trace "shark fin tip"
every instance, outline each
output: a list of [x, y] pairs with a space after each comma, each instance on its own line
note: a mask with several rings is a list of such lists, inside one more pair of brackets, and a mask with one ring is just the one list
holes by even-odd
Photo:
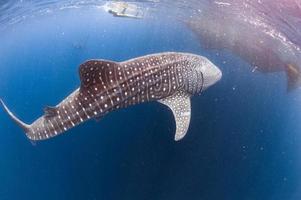
[[297, 65], [293, 64], [288, 64], [286, 65], [287, 81], [287, 91], [289, 92], [301, 86], [301, 72]]
[[181, 136], [175, 135], [174, 140], [177, 142], [183, 139], [184, 136]]
[[14, 115], [9, 109], [3, 101], [4, 100], [0, 99], [0, 103], [1, 103], [3, 107], [6, 112], [15, 123], [17, 124], [26, 132], [30, 129], [30, 125], [27, 124], [23, 122]]

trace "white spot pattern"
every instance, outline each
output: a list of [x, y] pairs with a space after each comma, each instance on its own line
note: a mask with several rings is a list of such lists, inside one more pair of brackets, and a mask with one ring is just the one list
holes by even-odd
[[97, 117], [102, 116], [113, 110], [149, 101], [158, 100], [171, 108], [175, 116], [177, 127], [175, 139], [178, 140], [184, 137], [189, 125], [190, 115], [190, 103], [189, 96], [201, 90], [203, 82], [198, 73], [196, 67], [204, 62], [200, 56], [182, 53], [165, 53], [146, 56], [119, 63], [108, 61], [99, 60], [87, 61], [80, 66], [81, 87], [75, 91], [58, 105], [54, 109], [56, 111], [53, 116], [39, 118], [32, 126], [31, 130], [27, 132], [27, 136], [34, 140], [40, 140], [49, 138], [60, 134], [92, 117]]

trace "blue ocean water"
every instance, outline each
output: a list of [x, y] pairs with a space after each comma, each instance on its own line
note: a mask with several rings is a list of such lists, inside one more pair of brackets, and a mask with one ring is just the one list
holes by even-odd
[[99, 121], [92, 120], [77, 127], [58, 137], [33, 144], [27, 139], [21, 129], [13, 123], [1, 108], [0, 113], [0, 200], [19, 199], [92, 199], [163, 199], [196, 199], [246, 199], [296, 200], [301, 198], [301, 174], [300, 170], [301, 136], [300, 132], [301, 106], [300, 88], [287, 94], [285, 74], [277, 73], [263, 74], [257, 71], [253, 72], [250, 66], [227, 51], [217, 52], [203, 49], [195, 35], [182, 24], [171, 18], [137, 20], [112, 17], [104, 12], [93, 12], [89, 10], [77, 12], [67, 10], [50, 16], [41, 16], [10, 27], [2, 31], [0, 39], [0, 95], [14, 113], [26, 122], [31, 122], [43, 113], [43, 108], [48, 105], [55, 105], [79, 86], [78, 65], [88, 59], [99, 58], [119, 61], [151, 53], [167, 51], [178, 51], [189, 52], [207, 56], [224, 72], [222, 80], [202, 94], [192, 98], [192, 119], [189, 131], [184, 139], [178, 142], [173, 141], [175, 126], [172, 114], [166, 107], [154, 102], [139, 105], [111, 113]]

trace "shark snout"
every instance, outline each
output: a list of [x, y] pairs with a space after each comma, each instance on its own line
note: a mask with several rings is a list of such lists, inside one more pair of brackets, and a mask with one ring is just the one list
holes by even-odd
[[220, 69], [216, 66], [213, 63], [210, 68], [207, 73], [208, 73], [208, 80], [209, 86], [213, 85], [217, 82], [222, 78], [222, 73]]
[[204, 82], [203, 89], [207, 89], [209, 87], [213, 85], [217, 82], [222, 78], [222, 71], [216, 66], [212, 63], [211, 62], [207, 65], [206, 65], [202, 73], [203, 73]]
[[222, 73], [220, 69], [218, 67], [214, 66], [212, 72], [211, 77], [211, 81], [210, 86], [211, 86], [218, 82], [222, 77]]
[[222, 77], [222, 72], [219, 68], [215, 66], [215, 75], [214, 75], [216, 78], [216, 82], [220, 80]]

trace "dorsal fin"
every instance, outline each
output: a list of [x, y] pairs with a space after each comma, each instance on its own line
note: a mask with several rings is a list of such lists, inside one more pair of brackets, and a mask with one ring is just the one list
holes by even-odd
[[102, 85], [103, 84], [107, 85], [111, 79], [116, 79], [112, 76], [115, 76], [114, 68], [119, 65], [117, 62], [105, 60], [90, 60], [80, 65], [79, 72], [81, 84], [81, 88], [84, 87], [86, 88], [98, 84]]
[[46, 117], [51, 117], [56, 115], [57, 111], [56, 112], [56, 107], [53, 107], [47, 106], [44, 108], [45, 116]]
[[188, 130], [190, 122], [191, 113], [191, 109], [190, 96], [183, 92], [181, 91], [177, 93], [164, 99], [159, 100], [159, 102], [167, 106], [172, 110], [175, 120], [176, 124], [176, 128], [175, 139], [177, 141], [182, 139], [186, 134]]

